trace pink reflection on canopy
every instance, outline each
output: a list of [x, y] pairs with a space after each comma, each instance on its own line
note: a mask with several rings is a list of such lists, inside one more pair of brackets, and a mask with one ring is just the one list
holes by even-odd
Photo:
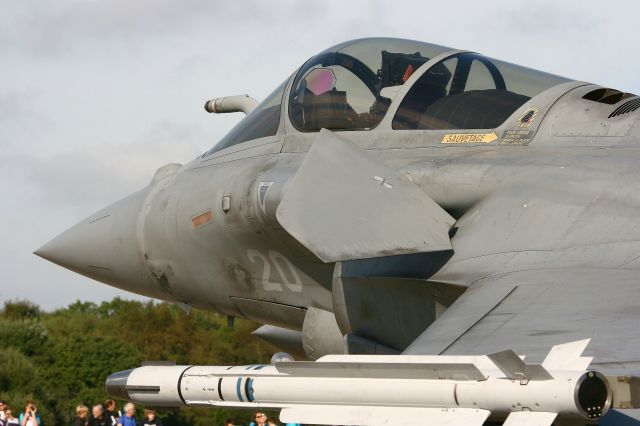
[[306, 86], [314, 95], [318, 95], [322, 94], [331, 90], [335, 87], [336, 79], [332, 69], [326, 68], [314, 68], [305, 78]]

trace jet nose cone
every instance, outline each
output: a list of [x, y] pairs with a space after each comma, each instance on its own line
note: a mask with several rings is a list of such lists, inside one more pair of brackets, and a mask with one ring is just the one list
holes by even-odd
[[32, 253], [46, 260], [59, 264], [55, 259], [54, 253], [61, 250], [56, 250], [55, 247], [57, 243], [54, 244], [54, 240], [58, 240], [55, 238], [50, 241]]
[[105, 275], [111, 275], [113, 263], [113, 254], [117, 251], [119, 243], [112, 235], [113, 221], [111, 214], [107, 214], [98, 218], [93, 217], [77, 224], [56, 237], [34, 252], [38, 256], [78, 273], [103, 281]]
[[144, 200], [145, 192], [141, 191], [117, 202], [73, 226], [34, 252], [37, 255], [70, 270], [110, 285], [140, 294], [152, 295], [154, 289], [149, 286], [149, 276], [146, 271], [136, 238], [137, 219]]

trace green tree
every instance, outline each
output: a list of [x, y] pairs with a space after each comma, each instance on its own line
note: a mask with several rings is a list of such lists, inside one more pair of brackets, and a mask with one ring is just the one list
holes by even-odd
[[67, 421], [77, 405], [81, 403], [93, 405], [104, 400], [107, 396], [104, 389], [104, 380], [112, 373], [140, 365], [142, 358], [134, 346], [130, 344], [111, 337], [85, 335], [68, 336], [58, 339], [49, 347], [40, 360], [41, 364], [48, 366], [42, 370], [43, 386], [47, 399], [47, 406], [52, 407], [59, 418]]
[[31, 356], [36, 354], [45, 346], [48, 339], [48, 334], [46, 329], [39, 319], [14, 319], [0, 318], [0, 341], [9, 346], [17, 348], [26, 355]]
[[31, 302], [24, 300], [20, 301], [9, 301], [5, 302], [4, 307], [0, 312], [3, 317], [11, 319], [15, 319], [36, 318], [40, 316], [41, 312], [39, 307]]
[[30, 394], [35, 392], [37, 388], [38, 373], [36, 367], [32, 361], [19, 350], [13, 347], [7, 347], [0, 350], [0, 379], [0, 392], [19, 392], [25, 394]]
[[[103, 401], [108, 397], [104, 389], [104, 382], [111, 373], [139, 366], [144, 360], [170, 360], [182, 364], [229, 365], [267, 362], [274, 350], [250, 336], [257, 324], [239, 319], [234, 328], [227, 328], [226, 316], [194, 310], [188, 316], [177, 306], [166, 303], [128, 301], [117, 298], [100, 304], [78, 301], [65, 308], [50, 312], [40, 312], [38, 307], [27, 302], [19, 302], [23, 308], [10, 308], [7, 316], [7, 303], [0, 316], [0, 338], [7, 345], [0, 355], [0, 397], [7, 399], [19, 412], [27, 399], [37, 399], [45, 425], [70, 424], [76, 404], [83, 403], [90, 406]], [[222, 409], [183, 408], [159, 413], [165, 425], [169, 426], [221, 424], [225, 418], [237, 419], [239, 424], [248, 423], [251, 414], [247, 412]], [[29, 306], [34, 315], [17, 313], [29, 311], [24, 306]], [[120, 409], [125, 401], [118, 401]]]
[[[41, 384], [42, 382], [39, 376], [39, 370], [33, 361], [18, 349], [10, 346], [0, 350], [0, 398], [7, 401], [8, 405], [13, 408], [16, 416], [23, 408], [27, 400], [40, 400], [43, 396]], [[51, 413], [48, 413], [42, 417], [45, 424], [53, 424], [53, 417]]]

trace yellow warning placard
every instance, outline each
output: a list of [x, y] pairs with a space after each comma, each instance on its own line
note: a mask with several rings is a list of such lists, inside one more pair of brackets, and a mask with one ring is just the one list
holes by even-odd
[[446, 144], [453, 144], [476, 143], [489, 143], [494, 141], [498, 138], [495, 132], [489, 133], [465, 133], [449, 134], [445, 134], [441, 142], [441, 143]]

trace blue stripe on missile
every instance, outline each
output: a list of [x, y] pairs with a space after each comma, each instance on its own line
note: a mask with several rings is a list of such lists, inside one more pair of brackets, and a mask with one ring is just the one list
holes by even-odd
[[249, 402], [254, 402], [254, 393], [252, 385], [253, 383], [253, 378], [248, 378], [246, 384], [246, 388], [247, 398]]
[[223, 401], [224, 401], [224, 399], [222, 393], [222, 382], [223, 378], [221, 376], [218, 381], [218, 395], [220, 400]]
[[241, 392], [241, 386], [242, 378], [238, 378], [237, 381], [236, 389], [237, 393], [237, 396], [240, 402], [244, 402]]

